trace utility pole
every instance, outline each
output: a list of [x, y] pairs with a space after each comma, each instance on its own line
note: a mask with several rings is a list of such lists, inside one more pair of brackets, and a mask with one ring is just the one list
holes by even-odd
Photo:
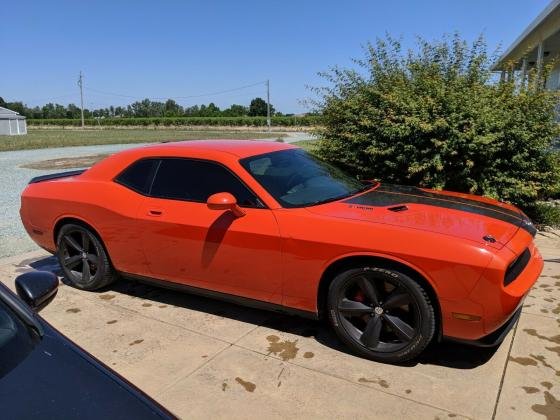
[[267, 90], [267, 124], [268, 130], [269, 132], [271, 128], [271, 124], [270, 105], [270, 84], [268, 78], [266, 82]]
[[78, 83], [78, 85], [80, 89], [81, 107], [81, 124], [82, 130], [85, 126], [84, 121], [84, 116], [83, 97], [83, 75], [81, 70], [80, 72]]

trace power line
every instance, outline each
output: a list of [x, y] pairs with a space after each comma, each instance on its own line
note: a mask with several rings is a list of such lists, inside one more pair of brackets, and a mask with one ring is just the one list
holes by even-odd
[[128, 95], [112, 92], [104, 91], [88, 87], [84, 88], [89, 91], [104, 95], [114, 96], [132, 99], [147, 99], [154, 100], [177, 99], [184, 99], [197, 98], [209, 96], [213, 96], [232, 92], [241, 90], [260, 85], [266, 84], [268, 81], [262, 81], [255, 83], [225, 90], [201, 94], [184, 96], [155, 97], [144, 97]]

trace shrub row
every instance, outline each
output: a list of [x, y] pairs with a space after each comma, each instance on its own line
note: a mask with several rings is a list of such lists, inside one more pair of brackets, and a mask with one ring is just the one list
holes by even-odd
[[[239, 126], [264, 127], [267, 123], [266, 117], [150, 117], [148, 118], [104, 118], [96, 119], [92, 118], [84, 120], [87, 126], [196, 126]], [[318, 122], [318, 116], [289, 117], [281, 116], [279, 117], [272, 117], [271, 122], [273, 126], [315, 126]], [[27, 119], [29, 125], [76, 126], [81, 126], [81, 119]]]

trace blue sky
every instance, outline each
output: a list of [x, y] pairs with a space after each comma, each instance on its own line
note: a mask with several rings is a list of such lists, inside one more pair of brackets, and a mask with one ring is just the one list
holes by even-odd
[[[548, 0], [533, 0], [513, 3], [505, 0], [344, 1], [316, 0], [296, 1], [192, 1], [101, 0], [97, 1], [18, 1], [7, 2], [0, 27], [0, 95], [7, 101], [21, 100], [32, 106], [52, 101], [65, 104], [79, 100], [76, 82], [80, 69], [85, 73], [85, 86], [100, 91], [140, 97], [166, 97], [198, 95], [230, 89], [270, 79], [272, 104], [282, 112], [301, 112], [305, 110], [300, 101], [310, 95], [306, 85], [317, 86], [324, 82], [315, 74], [334, 65], [351, 65], [351, 57], [360, 57], [362, 44], [386, 33], [402, 37], [405, 46], [413, 46], [416, 34], [431, 39], [457, 31], [470, 41], [483, 32], [491, 50], [501, 45], [504, 50], [548, 4]], [[220, 95], [180, 100], [182, 105], [214, 102], [222, 107], [235, 103], [247, 104], [254, 96], [265, 96], [265, 84]], [[85, 106], [92, 107], [127, 104], [135, 99], [100, 94], [86, 89]]]

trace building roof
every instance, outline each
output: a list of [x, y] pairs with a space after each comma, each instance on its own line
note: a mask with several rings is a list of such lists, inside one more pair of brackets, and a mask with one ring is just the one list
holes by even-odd
[[25, 117], [14, 111], [3, 107], [0, 107], [0, 119], [25, 119]]
[[504, 63], [519, 61], [523, 56], [527, 55], [528, 60], [536, 60], [536, 51], [533, 51], [540, 42], [546, 40], [545, 53], [550, 50], [555, 54], [560, 52], [560, 0], [552, 0], [549, 4], [528, 26], [516, 40], [511, 44], [494, 65], [492, 70], [500, 70]]

